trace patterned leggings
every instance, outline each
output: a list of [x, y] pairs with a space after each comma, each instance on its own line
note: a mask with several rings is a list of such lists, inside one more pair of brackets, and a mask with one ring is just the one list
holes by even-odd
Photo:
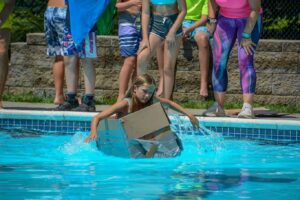
[[[253, 63], [254, 55], [247, 55], [244, 49], [240, 45], [242, 32], [243, 32], [247, 22], [247, 18], [237, 19], [227, 18], [223, 16], [219, 16], [217, 25], [216, 30], [214, 34], [214, 39], [212, 51], [213, 53], [213, 72], [212, 77], [214, 92], [224, 92], [227, 90], [228, 80], [227, 65], [229, 56], [236, 39], [238, 40], [238, 60], [240, 71], [240, 82], [243, 93], [254, 93], [256, 85], [256, 72]], [[262, 16], [260, 15], [257, 20], [257, 22], [251, 34], [251, 38], [254, 43], [257, 44], [259, 40], [260, 35], [262, 28]]]

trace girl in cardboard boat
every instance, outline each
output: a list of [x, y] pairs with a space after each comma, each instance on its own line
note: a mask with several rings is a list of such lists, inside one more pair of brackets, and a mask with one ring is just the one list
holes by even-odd
[[[116, 103], [105, 110], [95, 115], [92, 121], [91, 126], [91, 133], [84, 141], [89, 142], [95, 140], [101, 140], [97, 134], [97, 127], [100, 121], [109, 117], [116, 114], [117, 118], [123, 117], [131, 113], [138, 111], [154, 104], [155, 103], [160, 102], [163, 108], [169, 108], [181, 113], [185, 115], [189, 118], [191, 122], [194, 127], [199, 128], [199, 121], [193, 114], [186, 110], [176, 103], [170, 100], [155, 96], [156, 87], [154, 79], [148, 74], [144, 74], [136, 77], [131, 87], [128, 91], [124, 99]], [[140, 138], [137, 138], [135, 142], [138, 143], [140, 147], [138, 151], [133, 157], [174, 157], [180, 154], [183, 149], [180, 140], [176, 134], [168, 130], [168, 134], [149, 134], [144, 136]], [[158, 117], [156, 120], [160, 120]]]

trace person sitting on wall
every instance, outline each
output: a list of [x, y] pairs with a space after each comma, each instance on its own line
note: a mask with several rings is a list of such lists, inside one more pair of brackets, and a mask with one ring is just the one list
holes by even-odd
[[198, 54], [200, 70], [200, 89], [199, 94], [203, 97], [208, 97], [208, 74], [210, 54], [209, 41], [210, 34], [207, 30], [206, 24], [207, 20], [208, 10], [208, 0], [186, 0], [187, 8], [187, 13], [184, 20], [182, 25], [183, 27], [183, 39], [186, 40], [188, 39], [192, 41], [195, 41], [198, 48]]

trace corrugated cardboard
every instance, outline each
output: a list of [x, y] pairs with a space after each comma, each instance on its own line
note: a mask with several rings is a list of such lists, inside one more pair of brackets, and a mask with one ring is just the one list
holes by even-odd
[[128, 139], [139, 138], [143, 137], [144, 136], [155, 132], [170, 126], [170, 122], [163, 108], [160, 103], [156, 103], [143, 109], [130, 114], [120, 119], [123, 121], [123, 126], [128, 137]]
[[[99, 140], [97, 141], [97, 145], [100, 150], [106, 154], [121, 157], [129, 157], [136, 158], [153, 157], [157, 152], [163, 150], [168, 152], [159, 153], [159, 157], [165, 157], [176, 156], [181, 150], [180, 145], [178, 148], [177, 140], [179, 140], [175, 134], [170, 129], [170, 122], [165, 112], [160, 103], [156, 103], [139, 111], [132, 113], [120, 119], [103, 119], [98, 127]], [[167, 144], [167, 148], [162, 146]], [[168, 141], [163, 139], [168, 138]]]

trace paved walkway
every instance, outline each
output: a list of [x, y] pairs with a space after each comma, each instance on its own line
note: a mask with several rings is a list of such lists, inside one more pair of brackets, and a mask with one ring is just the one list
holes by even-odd
[[[10, 109], [15, 110], [54, 110], [57, 105], [52, 104], [38, 103], [31, 103], [11, 102], [6, 102], [4, 101], [3, 103], [5, 111]], [[266, 119], [283, 120], [281, 119], [290, 120], [299, 120], [300, 123], [300, 114], [291, 114], [277, 113], [267, 110], [264, 108], [255, 108], [254, 111], [256, 115], [256, 119]], [[203, 109], [187, 109], [190, 111], [194, 114], [198, 116], [202, 116], [202, 115], [205, 110]], [[231, 110], [226, 110], [226, 112], [230, 117], [234, 118], [237, 116], [234, 114], [238, 113], [238, 109], [233, 109]], [[108, 105], [97, 105], [96, 108], [97, 112], [103, 111], [106, 108], [110, 106]]]

